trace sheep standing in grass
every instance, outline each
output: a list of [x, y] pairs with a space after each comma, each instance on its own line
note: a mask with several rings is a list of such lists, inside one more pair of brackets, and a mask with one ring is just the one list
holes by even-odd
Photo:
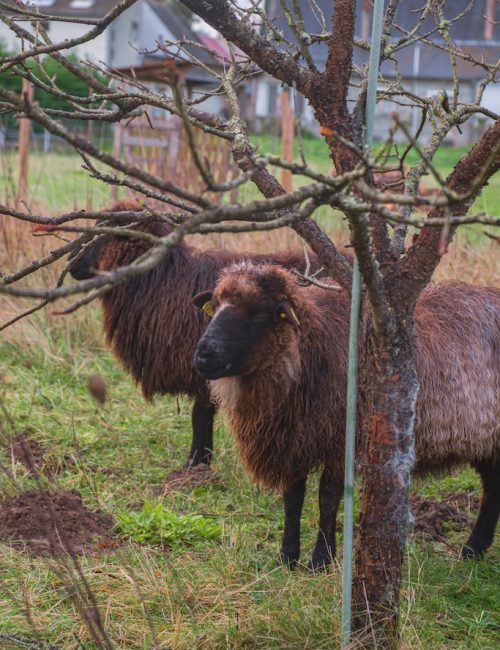
[[[244, 464], [256, 480], [268, 486], [284, 490], [285, 525], [280, 558], [294, 564], [300, 555], [300, 521], [307, 475], [322, 465], [319, 493], [320, 520], [318, 536], [310, 564], [313, 569], [329, 565], [334, 554], [336, 514], [343, 490], [345, 413], [347, 373], [348, 301], [345, 295], [319, 288], [299, 286], [291, 273], [275, 266], [243, 262], [224, 271], [212, 296], [209, 291], [194, 298], [195, 305], [204, 306], [209, 300], [215, 315], [196, 349], [195, 365], [203, 378], [209, 380], [216, 402], [227, 412]], [[415, 472], [423, 473], [446, 469], [458, 463], [469, 463], [479, 472], [483, 485], [483, 499], [477, 521], [461, 554], [480, 556], [491, 545], [500, 509], [500, 290], [457, 283], [427, 286], [414, 310], [416, 362], [420, 385], [415, 422]], [[358, 453], [364, 446], [358, 437]]]
[[[208, 322], [208, 317], [190, 304], [194, 295], [213, 286], [221, 270], [229, 264], [245, 257], [259, 261], [271, 261], [291, 267], [303, 267], [304, 255], [301, 251], [268, 255], [245, 255], [241, 253], [225, 251], [202, 251], [182, 243], [171, 248], [162, 262], [148, 273], [129, 279], [107, 292], [102, 298], [106, 339], [126, 369], [141, 386], [145, 399], [151, 399], [155, 394], [186, 395], [195, 399], [192, 411], [192, 443], [187, 465], [210, 464], [213, 446], [213, 422], [216, 408], [210, 399], [207, 384], [195, 371], [192, 361], [196, 345]], [[87, 247], [84, 253], [73, 261], [69, 271], [73, 277], [80, 280], [92, 277], [95, 273], [130, 264], [151, 246], [146, 242], [117, 235], [101, 239]], [[159, 237], [169, 234], [173, 228], [166, 222], [153, 222], [137, 227]], [[113, 210], [143, 210], [136, 203], [128, 201], [114, 205]]]

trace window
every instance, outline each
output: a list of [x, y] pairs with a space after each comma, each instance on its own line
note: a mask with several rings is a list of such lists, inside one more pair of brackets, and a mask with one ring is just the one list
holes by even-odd
[[48, 7], [52, 6], [55, 2], [55, 0], [31, 0], [27, 3], [41, 8], [44, 7]]
[[137, 21], [132, 21], [130, 27], [130, 40], [135, 43], [138, 39], [139, 35], [139, 25]]
[[71, 0], [70, 5], [71, 8], [78, 9], [87, 9], [91, 7], [95, 4], [95, 0]]

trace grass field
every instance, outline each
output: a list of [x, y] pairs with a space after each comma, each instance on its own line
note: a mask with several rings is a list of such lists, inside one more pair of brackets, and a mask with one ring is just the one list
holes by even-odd
[[[241, 469], [223, 419], [218, 418], [215, 471], [223, 483], [175, 491], [160, 500], [165, 508], [178, 514], [197, 513], [218, 521], [222, 532], [219, 540], [174, 545], [170, 552], [150, 543], [138, 544], [127, 540], [115, 551], [81, 559], [82, 570], [99, 603], [110, 637], [118, 648], [146, 648], [155, 641], [165, 648], [333, 648], [338, 645], [341, 571], [337, 564], [329, 574], [310, 575], [303, 567], [292, 572], [275, 564], [283, 515], [279, 496], [253, 487]], [[6, 343], [1, 347], [4, 399], [18, 430], [28, 429], [66, 469], [50, 484], [53, 488], [79, 489], [87, 505], [114, 514], [132, 512], [143, 498], [159, 504], [156, 490], [170, 470], [181, 468], [190, 439], [189, 403], [163, 398], [147, 405], [108, 352], [99, 347], [92, 349], [72, 348], [62, 341], [55, 355], [47, 356], [36, 349], [24, 350]], [[467, 531], [450, 531], [447, 543], [412, 541], [408, 547], [403, 598], [403, 648], [495, 649], [500, 639], [498, 611], [500, 551], [498, 540], [483, 562], [460, 562], [456, 557]], [[54, 569], [46, 559], [35, 559], [3, 543], [0, 564], [0, 632], [34, 636], [25, 612], [28, 604], [33, 624], [40, 636], [60, 648], [77, 648], [73, 633], [88, 641], [88, 633], [79, 619], [69, 576]], [[478, 494], [478, 483], [473, 471], [464, 471], [442, 479], [423, 482], [414, 488], [426, 496], [439, 499], [456, 490]], [[317, 517], [314, 479], [310, 486], [303, 521], [303, 560], [311, 553]], [[96, 407], [86, 389], [88, 375], [97, 372], [105, 378], [110, 395], [105, 407]], [[21, 465], [11, 465], [20, 490], [34, 485]], [[2, 491], [10, 495], [14, 487], [3, 477]]]
[[[121, 544], [80, 558], [81, 572], [95, 596], [107, 632], [115, 648], [144, 649], [326, 649], [340, 646], [341, 551], [331, 572], [311, 575], [302, 565], [295, 572], [276, 565], [282, 522], [282, 507], [279, 495], [255, 487], [243, 472], [223, 418], [218, 416], [215, 438], [215, 482], [193, 488], [181, 487], [160, 498], [157, 493], [169, 472], [183, 466], [190, 440], [190, 403], [163, 397], [147, 404], [104, 345], [100, 330], [100, 309], [95, 305], [62, 320], [45, 312], [6, 331], [0, 340], [0, 394], [11, 421], [0, 414], [7, 435], [25, 430], [48, 450], [48, 462], [63, 469], [55, 478], [39, 480], [50, 489], [78, 489], [89, 508], [99, 508], [116, 518], [136, 512], [142, 503], [161, 505], [166, 513], [201, 515], [214, 526], [215, 539], [202, 526], [188, 539], [179, 524], [174, 524], [167, 548], [151, 541], [138, 543], [123, 535]], [[483, 561], [461, 562], [457, 558], [468, 529], [447, 524], [443, 541], [413, 538], [407, 547], [402, 602], [402, 648], [409, 650], [496, 650], [500, 645], [500, 543], [498, 539]], [[85, 605], [68, 568], [1, 543], [0, 548], [0, 633], [43, 639], [61, 650], [96, 649], [81, 615]], [[39, 207], [46, 212], [107, 204], [109, 190], [87, 179], [76, 157], [54, 156], [33, 158], [32, 170]], [[438, 272], [438, 279], [453, 277], [500, 286], [499, 246], [481, 236], [482, 228], [464, 228]], [[444, 477], [422, 480], [413, 485], [414, 492], [439, 502], [455, 491], [476, 497], [480, 487], [473, 471], [465, 469]], [[0, 491], [7, 496], [38, 485], [22, 465], [13, 461], [0, 439]], [[303, 519], [303, 560], [305, 565], [312, 549], [318, 515], [315, 496], [318, 480], [311, 478]], [[95, 405], [86, 387], [91, 374], [100, 374], [106, 382], [109, 398], [104, 406]], [[500, 179], [494, 178], [476, 206], [498, 215]], [[329, 169], [321, 141], [307, 139], [307, 154], [323, 171]], [[461, 151], [443, 149], [438, 162], [443, 174], [459, 158]], [[0, 303], [2, 320], [27, 305], [11, 301]], [[340, 231], [337, 217], [324, 214], [321, 221], [329, 230]], [[261, 149], [278, 153], [276, 142], [259, 137]], [[269, 246], [269, 234], [261, 239], [249, 239], [244, 246]], [[14, 263], [0, 250], [1, 270]], [[3, 163], [3, 187], [12, 174]], [[289, 243], [289, 238], [276, 235], [276, 243]], [[0, 640], [0, 648], [21, 647]], [[234, 236], [220, 242], [239, 245]], [[337, 539], [341, 550], [342, 531], [340, 526]]]

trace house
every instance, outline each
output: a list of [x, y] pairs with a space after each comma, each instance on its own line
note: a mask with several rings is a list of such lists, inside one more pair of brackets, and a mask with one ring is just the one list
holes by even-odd
[[[144, 82], [150, 89], [170, 94], [166, 76], [166, 61], [171, 60], [175, 61], [179, 82], [184, 88], [184, 93], [188, 99], [199, 99], [201, 95], [216, 90], [217, 80], [212, 72], [220, 70], [229, 57], [228, 49], [223, 42], [216, 38], [192, 29], [190, 18], [180, 4], [174, 1], [166, 2], [158, 2], [154, 0], [142, 0], [118, 17], [111, 27], [111, 42], [110, 65], [124, 76], [131, 76]], [[204, 110], [220, 115], [226, 111], [226, 101], [221, 95], [208, 95], [200, 106]], [[133, 33], [132, 48], [123, 36], [128, 33]], [[185, 41], [182, 51], [175, 43]], [[201, 62], [201, 66], [193, 63], [189, 57]]]
[[[80, 18], [99, 19], [105, 16], [116, 4], [116, 0], [26, 0], [25, 3], [29, 9], [37, 9], [42, 13], [52, 16], [63, 18]], [[109, 63], [110, 30], [108, 29], [90, 42], [85, 43], [70, 50], [81, 59]], [[51, 39], [55, 42], [60, 42], [66, 39], [72, 39], [83, 35], [92, 27], [81, 23], [64, 22], [55, 20], [48, 22], [45, 26]], [[20, 46], [19, 40], [4, 23], [0, 20], [0, 41], [5, 48], [10, 51], [16, 51]], [[18, 5], [15, 0], [7, 0], [7, 4], [11, 4], [14, 10]], [[33, 31], [28, 22], [23, 22], [22, 26], [29, 31]]]
[[[500, 57], [500, 12], [494, 0], [456, 0], [443, 4], [444, 19], [451, 21], [449, 29], [453, 41], [464, 53], [465, 58], [455, 57], [460, 81], [460, 101], [472, 103], [485, 71], [468, 58], [496, 64]], [[446, 44], [439, 32], [433, 32], [427, 40], [435, 43], [418, 41], [412, 45], [398, 51], [395, 55], [397, 66], [391, 61], [384, 62], [380, 70], [385, 83], [380, 84], [380, 91], [396, 82], [398, 73], [404, 88], [423, 97], [430, 97], [445, 89], [451, 97], [453, 93], [453, 68]], [[420, 119], [420, 111], [410, 107], [401, 106], [385, 98], [377, 103], [375, 126], [375, 138], [384, 139], [392, 122], [391, 114], [397, 110], [401, 120], [406, 122], [412, 132], [416, 132]], [[281, 85], [266, 75], [259, 80], [256, 101], [256, 126], [279, 116], [278, 96], [281, 91]], [[420, 0], [401, 0], [391, 31], [391, 39], [395, 42], [402, 37], [402, 29], [410, 29], [416, 26], [424, 3]], [[315, 0], [315, 12], [311, 11], [309, 0], [301, 0], [305, 31], [311, 33], [320, 33], [322, 29], [320, 21], [322, 12], [328, 25], [330, 20], [332, 0]], [[357, 0], [356, 38], [370, 41], [372, 3], [365, 0]], [[464, 125], [461, 135], [457, 129], [449, 136], [450, 143], [455, 145], [464, 144], [475, 140], [477, 130], [483, 128], [487, 118], [478, 117]], [[294, 39], [278, 0], [268, 0], [267, 13], [276, 26], [290, 41]], [[316, 131], [318, 127], [311, 109], [298, 93], [295, 99], [296, 109], [301, 115], [304, 127]], [[495, 112], [500, 114], [500, 85], [491, 84], [483, 95], [482, 105]], [[324, 41], [315, 43], [309, 47], [315, 64], [319, 70], [324, 69], [327, 55], [327, 45]], [[355, 70], [354, 81], [359, 83], [361, 71], [366, 70], [368, 55], [365, 50], [355, 46], [353, 60]], [[431, 33], [438, 19], [431, 12], [419, 28], [419, 34]], [[358, 92], [353, 86], [350, 101], [354, 101]], [[423, 132], [424, 137], [430, 132], [428, 125]]]
[[[169, 92], [165, 77], [165, 61], [169, 58], [176, 60], [179, 76], [189, 98], [215, 89], [216, 81], [210, 71], [220, 68], [228, 57], [227, 47], [217, 38], [192, 30], [190, 14], [175, 0], [139, 0], [114, 20], [104, 32], [91, 41], [68, 49], [79, 58], [112, 68], [125, 75], [131, 75], [145, 82], [151, 89]], [[116, 5], [116, 0], [27, 0], [27, 5], [51, 16], [66, 18], [79, 18], [101, 19]], [[81, 36], [90, 30], [92, 25], [54, 20], [44, 25], [54, 43]], [[0, 41], [10, 51], [18, 49], [21, 43], [6, 25], [0, 21]], [[221, 115], [226, 109], [225, 100], [220, 96], [207, 96], [202, 109]], [[203, 63], [203, 67], [181, 60], [179, 48], [165, 44], [182, 40], [190, 42], [185, 47], [186, 51]], [[7, 0], [15, 10], [17, 0]], [[30, 23], [22, 23], [27, 30]]]

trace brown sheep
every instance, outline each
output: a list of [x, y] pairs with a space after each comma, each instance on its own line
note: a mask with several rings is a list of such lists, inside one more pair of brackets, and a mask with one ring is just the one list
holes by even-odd
[[[300, 553], [300, 518], [308, 473], [322, 465], [319, 493], [320, 518], [319, 531], [310, 566], [316, 568], [328, 565], [335, 552], [335, 518], [343, 490], [346, 385], [347, 375], [348, 300], [345, 295], [314, 287], [300, 287], [291, 273], [275, 266], [243, 262], [224, 271], [213, 294], [204, 293], [194, 299], [198, 307], [209, 301], [215, 315], [197, 347], [194, 364], [203, 378], [208, 379], [216, 402], [227, 412], [244, 465], [258, 482], [284, 491], [285, 524], [280, 558], [294, 564]], [[423, 473], [447, 468], [458, 463], [469, 463], [479, 472], [483, 483], [483, 500], [477, 522], [461, 554], [480, 556], [491, 545], [500, 507], [500, 290], [455, 283], [428, 286], [420, 297], [415, 312], [416, 364], [421, 387], [416, 405], [415, 434], [415, 472]], [[357, 449], [363, 448], [363, 440], [358, 439]]]
[[[168, 254], [158, 266], [146, 274], [131, 278], [107, 292], [102, 298], [106, 340], [126, 369], [141, 386], [144, 397], [150, 400], [155, 394], [186, 395], [195, 399], [192, 411], [192, 443], [187, 465], [210, 463], [213, 449], [213, 422], [216, 408], [210, 399], [207, 385], [194, 370], [192, 360], [196, 345], [208, 322], [208, 317], [190, 304], [194, 295], [213, 286], [222, 268], [245, 256], [259, 262], [271, 261], [291, 267], [301, 267], [304, 263], [304, 254], [300, 251], [269, 255], [245, 254], [226, 251], [211, 251], [203, 252], [184, 243], [180, 243], [170, 249]], [[106, 271], [118, 266], [129, 264], [147, 250], [149, 244], [141, 240], [116, 236], [91, 243], [71, 265], [70, 273], [76, 280], [90, 279], [96, 271]], [[139, 227], [158, 236], [166, 236], [173, 228], [166, 222], [154, 222]], [[124, 201], [112, 207], [113, 211], [143, 210], [136, 202]]]

